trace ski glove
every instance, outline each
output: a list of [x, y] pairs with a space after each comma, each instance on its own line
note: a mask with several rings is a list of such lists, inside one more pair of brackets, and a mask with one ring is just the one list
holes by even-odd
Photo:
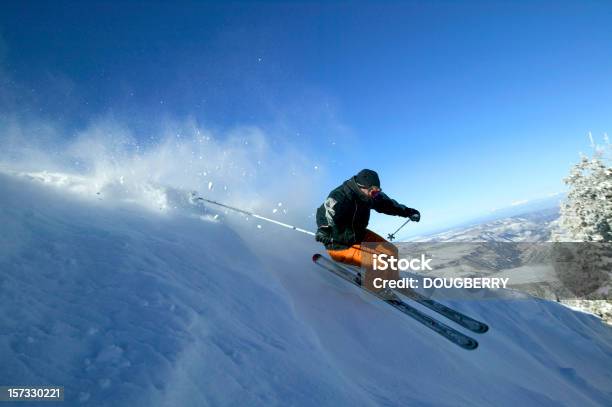
[[332, 243], [333, 240], [329, 234], [325, 231], [320, 228], [316, 232], [315, 236], [315, 240], [324, 244], [328, 244]]
[[419, 222], [420, 220], [420, 213], [418, 210], [411, 208], [406, 208], [404, 212], [404, 217], [406, 217], [410, 218], [411, 221], [415, 222]]

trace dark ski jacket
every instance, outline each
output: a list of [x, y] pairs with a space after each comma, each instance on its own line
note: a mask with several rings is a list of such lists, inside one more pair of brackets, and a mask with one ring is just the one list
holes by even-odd
[[338, 187], [331, 191], [325, 202], [317, 209], [316, 218], [318, 229], [316, 239], [322, 242], [328, 250], [342, 250], [362, 241], [365, 235], [370, 216], [370, 210], [373, 209], [378, 212], [386, 214], [407, 217], [416, 211], [398, 203], [381, 192], [374, 200], [362, 193], [354, 179], [351, 178]]

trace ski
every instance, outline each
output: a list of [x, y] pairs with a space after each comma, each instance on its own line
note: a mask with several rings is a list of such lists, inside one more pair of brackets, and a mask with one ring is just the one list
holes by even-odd
[[467, 350], [472, 350], [477, 348], [478, 342], [472, 338], [441, 322], [417, 309], [403, 301], [394, 293], [390, 290], [381, 293], [377, 293], [364, 289], [361, 285], [358, 278], [349, 270], [324, 257], [320, 254], [314, 254], [313, 260], [317, 265], [325, 269], [339, 277], [355, 285], [392, 306], [406, 315], [409, 316], [453, 343]]
[[397, 291], [418, 303], [434, 311], [473, 332], [481, 334], [487, 332], [489, 329], [488, 325], [482, 322], [472, 318], [462, 313], [434, 300], [430, 299], [415, 291], [410, 289], [402, 289]]

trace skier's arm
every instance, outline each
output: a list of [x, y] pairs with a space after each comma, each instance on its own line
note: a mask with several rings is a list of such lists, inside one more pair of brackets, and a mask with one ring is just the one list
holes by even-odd
[[[314, 239], [325, 244], [334, 243], [349, 245], [354, 238], [350, 228], [346, 227], [348, 208], [345, 200], [338, 199], [331, 194], [317, 211], [317, 221], [318, 229]], [[339, 233], [339, 231], [344, 231], [344, 233]]]
[[420, 214], [418, 210], [411, 208], [409, 208], [388, 197], [387, 195], [382, 192], [374, 199], [373, 209], [380, 213], [391, 215], [406, 217], [410, 217], [411, 220], [418, 222], [420, 219]]

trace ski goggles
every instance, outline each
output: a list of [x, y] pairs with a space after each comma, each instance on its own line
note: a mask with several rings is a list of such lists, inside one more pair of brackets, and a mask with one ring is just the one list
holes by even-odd
[[367, 187], [363, 185], [359, 184], [357, 184], [359, 188], [367, 189], [369, 193], [372, 198], [376, 198], [382, 191], [382, 189], [378, 187], [375, 186]]

